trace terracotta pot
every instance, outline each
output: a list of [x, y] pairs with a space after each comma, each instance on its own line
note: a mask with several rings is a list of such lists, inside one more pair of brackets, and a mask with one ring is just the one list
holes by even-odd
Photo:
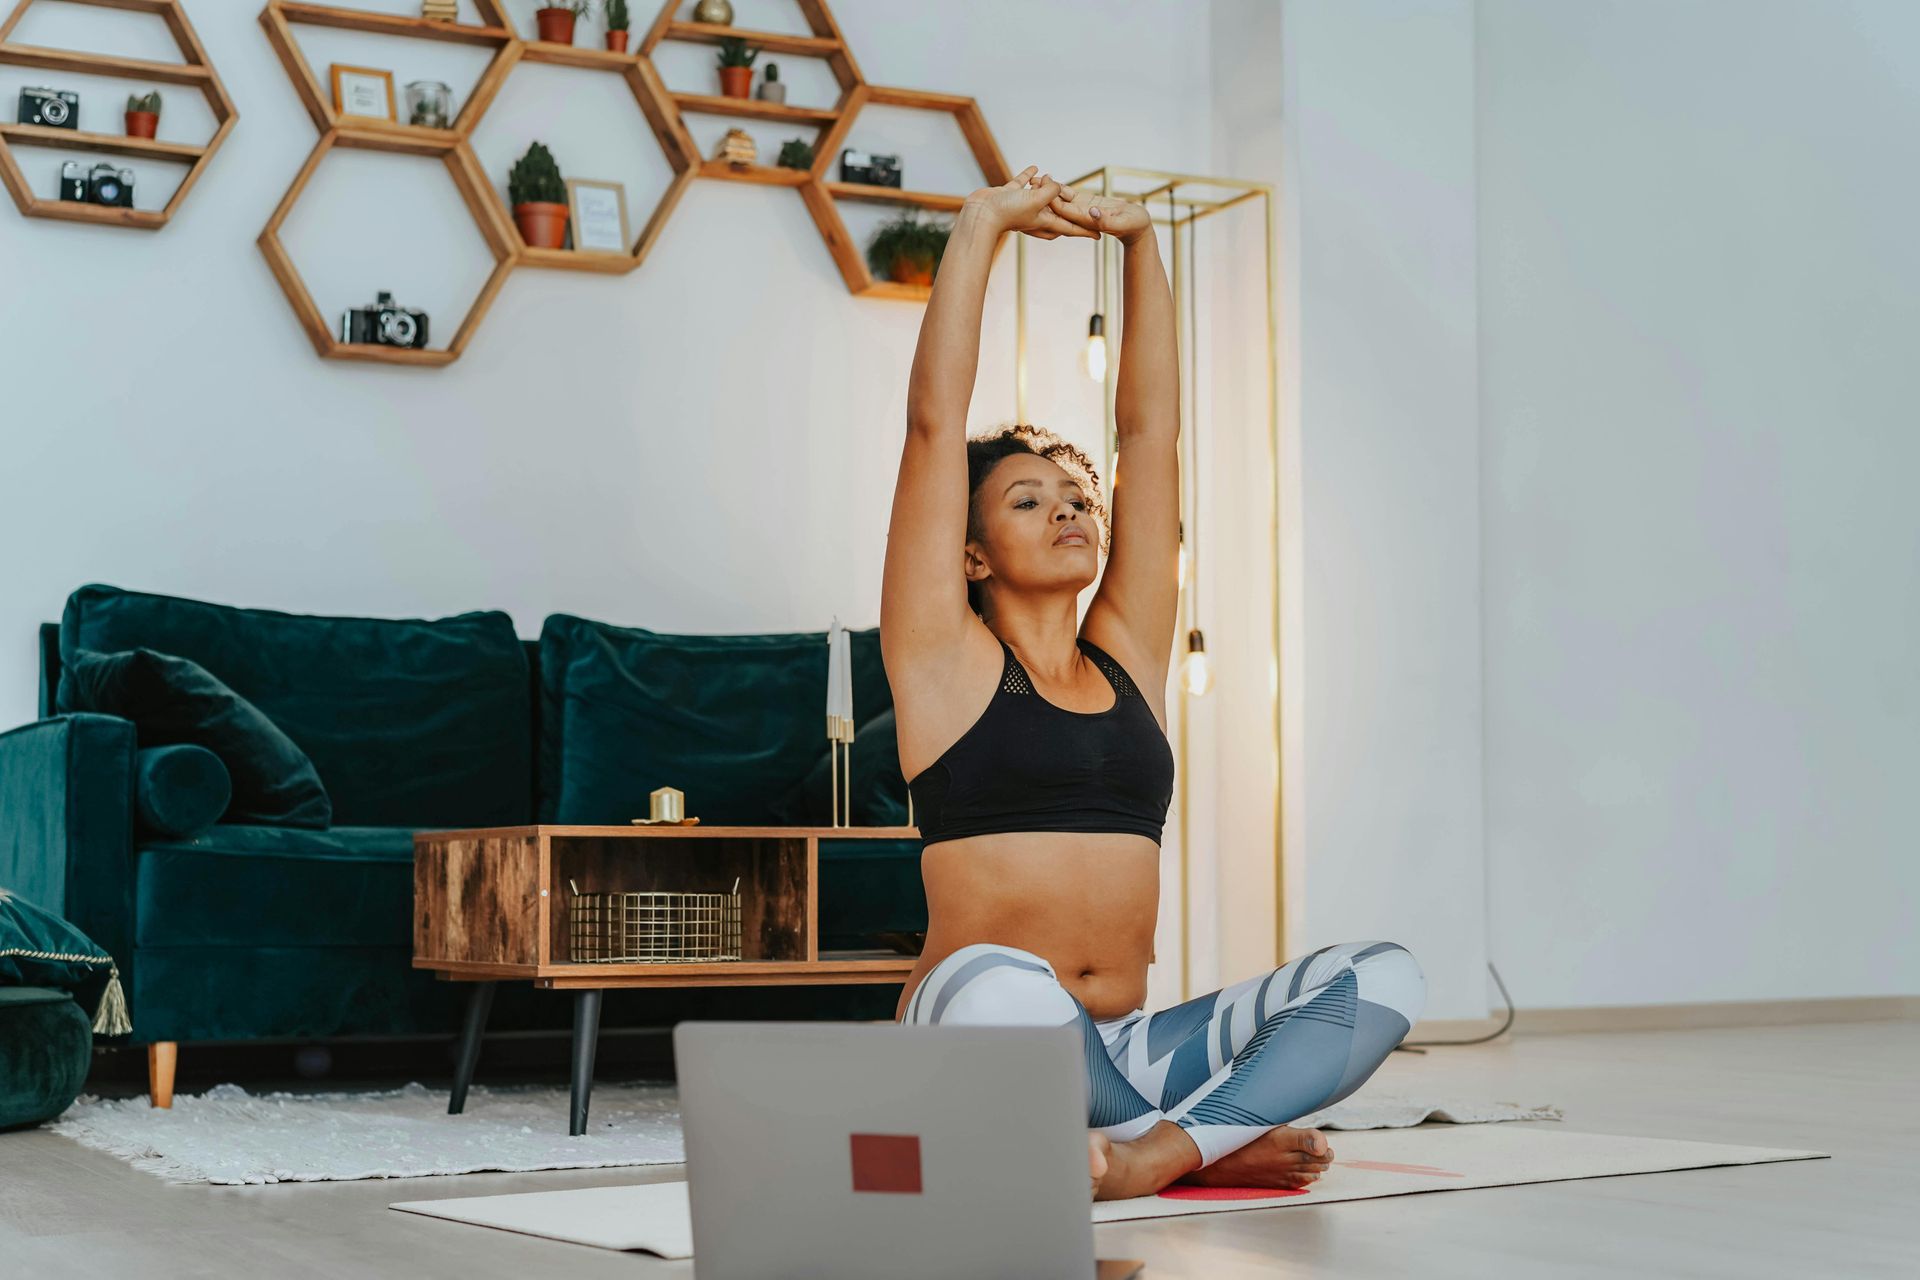
[[718, 67], [722, 93], [726, 96], [745, 99], [750, 97], [752, 85], [753, 71], [751, 67]]
[[125, 115], [125, 131], [127, 136], [152, 139], [156, 137], [158, 118], [158, 113], [145, 111], [127, 111]]
[[539, 41], [570, 45], [574, 43], [576, 14], [570, 9], [547, 7], [535, 11]]
[[522, 238], [530, 248], [564, 249], [569, 210], [566, 204], [550, 202], [530, 202], [514, 206], [514, 217]]
[[889, 267], [889, 277], [892, 282], [903, 284], [929, 286], [933, 283], [933, 270], [930, 264], [908, 259], [896, 259]]
[[611, 30], [606, 33], [606, 46], [611, 51], [623, 53], [627, 51], [629, 32], [625, 30]]

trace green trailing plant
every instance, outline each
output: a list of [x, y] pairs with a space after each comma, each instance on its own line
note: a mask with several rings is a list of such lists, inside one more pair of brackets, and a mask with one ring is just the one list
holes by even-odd
[[149, 112], [157, 115], [161, 112], [162, 97], [159, 91], [150, 91], [146, 93], [129, 95], [126, 112]]
[[811, 170], [814, 160], [814, 147], [803, 139], [795, 138], [787, 141], [782, 144], [777, 161], [779, 167], [801, 170]]
[[509, 177], [510, 202], [515, 206], [532, 203], [567, 203], [567, 191], [557, 162], [548, 148], [536, 141], [532, 143], [523, 157], [512, 166]]
[[630, 14], [627, 0], [605, 0], [604, 11], [606, 28], [610, 31], [624, 31], [630, 28]]
[[593, 5], [593, 0], [543, 0], [539, 7], [544, 10], [551, 10], [556, 9], [569, 11], [574, 14], [576, 18], [584, 17], [591, 12]]
[[735, 37], [725, 37], [719, 43], [719, 51], [717, 55], [717, 66], [722, 67], [751, 67], [759, 56], [760, 50], [749, 47], [743, 38]]
[[910, 210], [878, 227], [868, 245], [867, 256], [869, 267], [879, 276], [890, 277], [895, 265], [903, 263], [937, 272], [952, 227], [942, 222], [921, 219], [916, 211]]

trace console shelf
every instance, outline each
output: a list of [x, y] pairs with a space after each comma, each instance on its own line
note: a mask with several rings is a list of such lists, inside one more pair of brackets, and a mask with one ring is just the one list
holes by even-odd
[[[822, 953], [817, 944], [819, 841], [919, 839], [916, 828], [841, 828], [626, 826], [538, 826], [420, 833], [415, 838], [414, 966], [467, 982], [523, 978], [548, 989], [902, 983], [911, 973], [917, 957], [884, 952]], [[574, 883], [584, 892], [726, 891], [736, 882], [741, 886], [741, 959], [725, 961], [582, 963], [570, 960], [565, 901]]]

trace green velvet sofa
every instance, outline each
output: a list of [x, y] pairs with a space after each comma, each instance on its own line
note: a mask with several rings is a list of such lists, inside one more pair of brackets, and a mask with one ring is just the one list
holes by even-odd
[[[824, 755], [825, 635], [669, 636], [555, 614], [537, 642], [520, 641], [508, 615], [489, 611], [436, 620], [331, 618], [253, 610], [90, 585], [71, 595], [59, 624], [41, 627], [40, 720], [0, 734], [0, 883], [59, 911], [116, 957], [137, 1043], [452, 1035], [461, 1024], [461, 991], [410, 967], [413, 832], [541, 822], [622, 824], [645, 811], [650, 788], [674, 784], [706, 823], [790, 823], [796, 790]], [[184, 839], [141, 828], [134, 724], [111, 716], [59, 711], [62, 655], [142, 647], [194, 660], [259, 708], [311, 757], [334, 804], [328, 830], [217, 824]], [[822, 949], [875, 947], [877, 934], [926, 929], [916, 841], [851, 841], [821, 844], [819, 926]], [[898, 985], [610, 991], [603, 1015], [610, 1026], [665, 1026], [687, 1017], [890, 1018]], [[493, 1006], [490, 1030], [564, 1029], [571, 1015], [567, 1000], [510, 983]], [[857, 714], [863, 719], [891, 709], [874, 631], [853, 633]], [[862, 811], [857, 798], [853, 821], [863, 825], [898, 819]]]

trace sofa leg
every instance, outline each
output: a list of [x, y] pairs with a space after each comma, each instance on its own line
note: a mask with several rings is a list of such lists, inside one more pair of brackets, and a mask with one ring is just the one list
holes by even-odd
[[152, 1107], [166, 1109], [172, 1108], [178, 1046], [176, 1042], [154, 1042], [148, 1046], [148, 1063], [150, 1102]]

